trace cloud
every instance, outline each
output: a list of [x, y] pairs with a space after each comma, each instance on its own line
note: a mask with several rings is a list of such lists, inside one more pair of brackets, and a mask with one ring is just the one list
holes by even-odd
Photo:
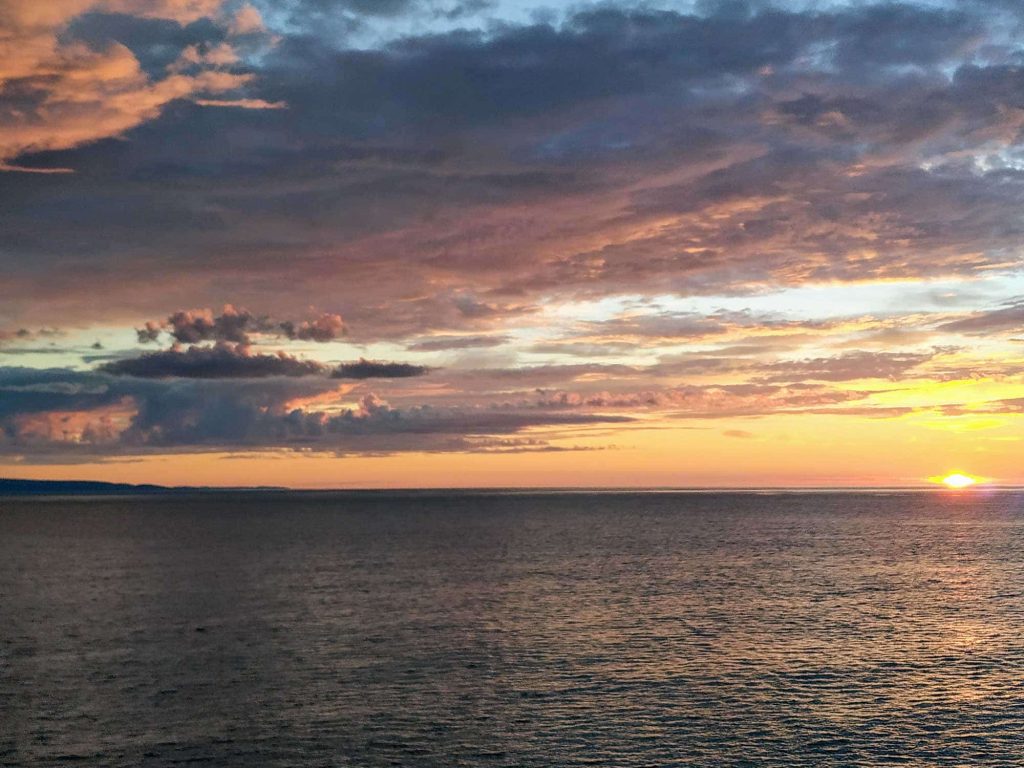
[[925, 353], [856, 351], [830, 357], [776, 362], [759, 367], [761, 380], [768, 382], [823, 381], [838, 382], [867, 379], [899, 380], [915, 369], [947, 350], [938, 349]]
[[31, 338], [31, 332], [27, 329], [22, 328], [17, 330], [0, 330], [0, 345], [14, 340], [21, 340]]
[[14, 330], [0, 330], [0, 342], [14, 340], [26, 341], [57, 337], [63, 335], [63, 331], [57, 328], [47, 327], [38, 328], [34, 330], [25, 327]]
[[73, 460], [86, 455], [126, 455], [174, 451], [295, 449], [347, 454], [417, 451], [507, 451], [559, 449], [538, 437], [506, 439], [528, 428], [551, 426], [562, 427], [630, 423], [631, 417], [621, 415], [569, 413], [511, 406], [440, 407], [428, 406], [394, 407], [373, 392], [363, 395], [356, 404], [348, 403], [324, 412], [311, 410], [292, 404], [314, 394], [321, 399], [339, 385], [325, 378], [280, 378], [250, 380], [117, 378], [102, 373], [0, 368], [0, 454], [48, 456], [53, 460]]
[[326, 369], [324, 365], [315, 361], [301, 360], [281, 352], [274, 354], [258, 354], [249, 352], [247, 347], [222, 342], [212, 347], [194, 346], [182, 351], [176, 349], [148, 353], [138, 357], [115, 360], [101, 365], [99, 371], [113, 375], [146, 378], [167, 378], [176, 377], [206, 379], [245, 378], [261, 378], [273, 376], [286, 376], [291, 377], [325, 375]]
[[589, 359], [624, 355], [636, 351], [637, 343], [630, 341], [613, 341], [597, 343], [565, 341], [559, 340], [535, 344], [529, 348], [529, 351], [542, 354], [567, 355]]
[[228, 29], [231, 35], [245, 35], [263, 32], [265, 28], [262, 17], [258, 9], [247, 2], [239, 8], [231, 19]]
[[733, 429], [725, 430], [721, 433], [727, 437], [742, 439], [750, 439], [757, 436], [753, 433], [745, 430]]
[[148, 77], [131, 51], [124, 45], [113, 43], [101, 49], [94, 49], [81, 44], [60, 45], [54, 42], [49, 52], [34, 62], [15, 64], [19, 68], [30, 67], [30, 72], [8, 73], [0, 106], [0, 159], [8, 171], [24, 168], [12, 160], [28, 152], [66, 149], [120, 134], [156, 117], [166, 105], [177, 99], [238, 91], [253, 78], [250, 74], [203, 68], [191, 74], [171, 73], [155, 81]]
[[142, 328], [136, 329], [137, 340], [141, 344], [158, 342], [159, 337], [162, 329], [160, 325], [152, 321], [147, 321]]
[[874, 319], [865, 317], [825, 320], [796, 320], [769, 313], [757, 313], [747, 310], [716, 310], [706, 314], [693, 311], [671, 311], [655, 307], [629, 311], [617, 317], [606, 320], [577, 323], [568, 339], [587, 339], [595, 342], [596, 347], [603, 345], [644, 345], [657, 346], [667, 342], [690, 341], [715, 341], [715, 337], [742, 332], [751, 337], [761, 334], [777, 335], [801, 331], [812, 332], [827, 332], [845, 324], [870, 325]]
[[474, 336], [452, 336], [440, 336], [427, 338], [409, 343], [406, 347], [409, 351], [419, 351], [423, 352], [484, 348], [500, 346], [509, 341], [510, 337], [505, 335]]
[[587, 324], [581, 329], [582, 333], [595, 335], [602, 338], [621, 337], [669, 339], [691, 339], [718, 335], [728, 332], [734, 321], [728, 317], [728, 313], [718, 313], [714, 315], [705, 315], [693, 312], [659, 312], [655, 314], [629, 315], [612, 320]]
[[340, 315], [336, 314], [325, 313], [310, 321], [303, 321], [297, 325], [291, 321], [280, 322], [280, 328], [289, 339], [309, 340], [321, 342], [332, 341], [345, 335], [347, 331], [345, 324]]
[[240, 99], [195, 99], [194, 103], [200, 106], [211, 107], [247, 109], [286, 109], [288, 105], [284, 102], [270, 102], [262, 99], [248, 98]]
[[[24, 166], [12, 161], [24, 153], [69, 149], [121, 134], [158, 117], [167, 106], [179, 99], [208, 100], [210, 96], [244, 92], [254, 75], [235, 69], [240, 59], [230, 42], [201, 40], [187, 45], [197, 27], [220, 30], [223, 0], [63, 0], [46, 4], [45, 11], [33, 0], [10, 0], [0, 16], [3, 36], [0, 48], [0, 169], [48, 173], [70, 171], [66, 168]], [[259, 13], [251, 6], [243, 6], [228, 24], [228, 34], [253, 34], [259, 32]], [[144, 67], [141, 58], [161, 47], [152, 37], [158, 29], [165, 36], [160, 58], [177, 46], [177, 57], [158, 67]], [[251, 107], [263, 106], [257, 98], [228, 100]], [[118, 32], [125, 41], [140, 44], [139, 54], [119, 39], [110, 32]]]
[[424, 375], [430, 371], [430, 367], [405, 363], [374, 361], [362, 359], [356, 362], [339, 364], [331, 373], [331, 378], [342, 379], [399, 378], [417, 377]]
[[48, 369], [42, 370], [23, 367], [0, 367], [0, 391], [3, 395], [0, 399], [0, 421], [13, 419], [18, 416], [42, 413], [50, 411], [93, 410], [116, 403], [126, 396], [126, 392], [108, 387], [102, 377], [94, 374], [84, 374], [61, 369]]
[[250, 340], [248, 334], [268, 324], [255, 317], [246, 310], [239, 310], [227, 304], [220, 315], [214, 315], [210, 309], [180, 311], [173, 313], [168, 319], [169, 332], [176, 342], [193, 344], [203, 341], [213, 340], [247, 344]]
[[274, 336], [283, 336], [289, 339], [322, 342], [332, 341], [346, 335], [347, 329], [341, 316], [334, 313], [323, 313], [313, 319], [297, 322], [289, 320], [276, 321], [267, 316], [257, 316], [247, 310], [227, 304], [219, 315], [208, 308], [175, 311], [162, 323], [148, 321], [143, 328], [135, 330], [140, 343], [157, 341], [162, 330], [166, 329], [175, 342], [186, 344], [195, 344], [206, 341], [221, 341], [247, 345], [252, 343], [251, 334]]
[[[866, 3], [830, 5], [828, 11], [761, 6], [736, 14], [717, 4], [688, 13], [606, 7], [556, 15], [550, 23], [506, 23], [486, 30], [413, 34], [350, 48], [326, 26], [300, 20], [355, 12], [349, 6], [317, 3], [290, 6], [263, 25], [292, 15], [299, 25], [267, 30], [281, 41], [256, 57], [231, 32], [232, 16], [220, 8], [156, 19], [139, 4], [131, 27], [107, 13], [84, 14], [72, 27], [89, 52], [117, 43], [131, 52], [149, 83], [163, 81], [170, 64], [249, 78], [235, 91], [173, 99], [115, 141], [17, 158], [40, 168], [75, 167], [82, 179], [55, 187], [45, 178], [0, 180], [0, 194], [11, 201], [0, 221], [27, 259], [6, 276], [2, 296], [20, 316], [38, 312], [39, 298], [60, 297], [71, 313], [137, 311], [169, 290], [202, 307], [231, 283], [245, 302], [265, 300], [270, 285], [291, 286], [273, 298], [276, 313], [286, 317], [310, 303], [343, 305], [352, 333], [365, 340], [396, 340], [438, 332], [500, 331], [508, 319], [555, 297], [580, 298], [658, 291], [674, 294], [743, 293], [799, 283], [973, 275], [1009, 262], [1022, 233], [1013, 214], [1024, 200], [1024, 181], [1011, 156], [1021, 126], [1014, 100], [1021, 74], [992, 51], [1004, 43], [1005, 18], [968, 3], [951, 10]], [[242, 105], [289, 105], [287, 109], [199, 109], [195, 99]], [[59, 225], [43, 237], [33, 225], [40, 209]], [[109, 299], [100, 311], [89, 299], [100, 283]], [[422, 10], [404, 6], [395, 12], [406, 21]]]
[[960, 333], [971, 335], [982, 335], [1001, 332], [1017, 332], [1024, 328], [1024, 302], [1012, 302], [999, 309], [974, 313], [967, 317], [939, 325], [938, 330], [947, 332]]
[[539, 407], [565, 409], [606, 409], [617, 410], [648, 409], [666, 412], [676, 419], [715, 419], [741, 416], [752, 417], [783, 413], [814, 413], [838, 403], [862, 400], [870, 393], [853, 390], [836, 390], [817, 385], [728, 384], [724, 385], [681, 385], [659, 389], [582, 392], [540, 390], [537, 402]]
[[[0, 329], [0, 354], [7, 355], [29, 355], [38, 354], [57, 355], [64, 354], [75, 349], [58, 344], [53, 339], [63, 337], [66, 333], [60, 329], [43, 327], [34, 330], [27, 328], [20, 328], [16, 330], [6, 330]], [[23, 346], [29, 342], [37, 342], [37, 346]], [[49, 340], [46, 346], [42, 346], [41, 343]]]
[[1024, 414], [1024, 397], [1008, 398], [994, 401], [983, 406], [980, 410], [996, 413], [1005, 413]]
[[255, 379], [271, 377], [304, 377], [317, 376], [338, 379], [406, 378], [424, 375], [429, 371], [428, 367], [399, 362], [360, 360], [332, 366], [322, 362], [297, 358], [282, 351], [271, 353], [254, 353], [252, 334], [279, 336], [289, 339], [322, 342], [331, 341], [346, 334], [346, 325], [339, 314], [324, 313], [306, 322], [275, 321], [266, 316], [258, 316], [229, 304], [217, 315], [209, 309], [182, 310], [172, 313], [163, 324], [150, 321], [135, 332], [140, 343], [157, 342], [165, 329], [175, 343], [170, 349], [133, 356], [118, 355], [99, 366], [98, 370], [109, 375], [154, 379], [171, 378], [207, 379]]
[[205, 379], [255, 379], [278, 376], [289, 377], [308, 377], [313, 376], [359, 380], [378, 378], [406, 378], [422, 376], [431, 371], [429, 367], [397, 362], [361, 360], [332, 367], [322, 362], [297, 358], [282, 351], [271, 354], [254, 352], [245, 341], [234, 343], [220, 340], [213, 346], [193, 345], [183, 349], [177, 346], [167, 350], [147, 353], [140, 356], [118, 358], [102, 364], [97, 370], [108, 375], [153, 379], [174, 378]]

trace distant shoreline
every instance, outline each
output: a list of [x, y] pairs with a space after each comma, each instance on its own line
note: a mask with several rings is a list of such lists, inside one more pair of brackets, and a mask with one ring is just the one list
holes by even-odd
[[719, 487], [494, 487], [428, 488], [292, 488], [281, 486], [164, 486], [153, 484], [134, 484], [97, 481], [8, 479], [0, 478], [0, 497], [65, 496], [167, 496], [171, 495], [240, 493], [259, 494], [329, 494], [423, 496], [446, 495], [504, 495], [641, 494], [687, 494], [720, 493], [772, 495], [785, 494], [843, 493], [848, 494], [910, 493], [929, 492], [976, 495], [989, 492], [1022, 491], [1021, 486], [980, 486], [964, 491], [953, 491], [938, 485], [900, 486], [837, 486]]
[[292, 490], [284, 487], [264, 486], [241, 487], [189, 486], [164, 486], [152, 484], [133, 484], [96, 481], [8, 479], [0, 478], [0, 496], [73, 495], [164, 495], [188, 493], [227, 492], [284, 492]]

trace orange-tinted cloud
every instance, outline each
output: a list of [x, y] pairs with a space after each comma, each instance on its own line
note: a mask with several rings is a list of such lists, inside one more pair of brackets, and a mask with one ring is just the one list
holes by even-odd
[[[152, 3], [139, 0], [57, 0], [40, 4], [31, 0], [15, 0], [5, 5], [0, 17], [0, 91], [4, 98], [0, 102], [0, 169], [25, 170], [12, 161], [24, 153], [66, 149], [120, 134], [158, 116], [164, 107], [176, 99], [193, 98], [210, 103], [257, 108], [281, 106], [252, 99], [233, 99], [217, 102], [205, 97], [236, 92], [253, 79], [251, 74], [225, 70], [239, 59], [230, 43], [222, 42], [205, 50], [190, 45], [164, 72], [155, 75], [145, 72], [131, 50], [115, 40], [99, 47], [61, 39], [70, 21], [84, 13], [122, 13], [146, 19], [163, 19], [183, 24], [203, 18], [219, 18], [222, 0], [161, 0]], [[50, 172], [61, 169], [28, 167], [27, 170]]]

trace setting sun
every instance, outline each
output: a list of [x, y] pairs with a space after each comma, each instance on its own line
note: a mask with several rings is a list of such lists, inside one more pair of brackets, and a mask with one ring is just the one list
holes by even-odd
[[959, 473], [954, 473], [942, 478], [941, 482], [950, 488], [957, 489], [963, 489], [974, 485], [978, 482], [976, 478]]

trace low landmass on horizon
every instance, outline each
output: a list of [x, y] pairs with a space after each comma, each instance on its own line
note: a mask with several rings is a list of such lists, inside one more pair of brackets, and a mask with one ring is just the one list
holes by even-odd
[[281, 491], [289, 489], [273, 486], [166, 486], [150, 484], [132, 484], [77, 480], [30, 480], [15, 478], [0, 478], [0, 496], [43, 495], [93, 495], [116, 494], [172, 494], [176, 493], [242, 491]]

